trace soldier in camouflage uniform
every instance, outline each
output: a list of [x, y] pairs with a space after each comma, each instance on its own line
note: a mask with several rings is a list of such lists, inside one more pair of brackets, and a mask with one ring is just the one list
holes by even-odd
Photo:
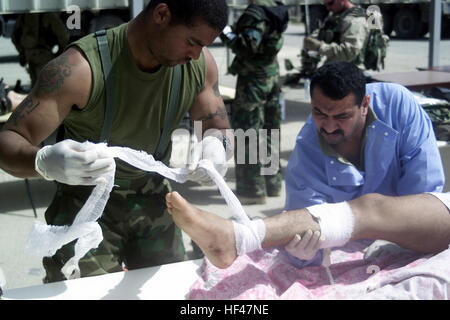
[[[61, 53], [67, 45], [69, 40], [69, 34], [63, 22], [60, 18], [59, 13], [52, 12], [48, 13], [28, 13], [20, 15], [16, 21], [11, 38], [15, 46], [19, 53], [19, 61], [22, 66], [28, 65], [28, 71], [30, 75], [32, 87], [36, 82], [37, 78], [40, 71], [47, 63]], [[52, 49], [56, 44], [59, 48], [55, 55], [52, 51]]]
[[[230, 39], [223, 39], [236, 56], [229, 70], [234, 76], [238, 74], [235, 99], [232, 105], [231, 118], [233, 130], [241, 129], [245, 132], [250, 129], [255, 130], [258, 134], [260, 129], [268, 129], [267, 133], [268, 141], [267, 146], [269, 155], [271, 151], [271, 130], [280, 130], [281, 119], [279, 65], [277, 59], [277, 54], [282, 47], [283, 41], [282, 33], [288, 25], [288, 8], [271, 0], [256, 0], [251, 1], [232, 29], [235, 36]], [[249, 150], [249, 142], [246, 138], [245, 147], [245, 163], [238, 163], [237, 152], [242, 152], [238, 146], [235, 148], [236, 176], [236, 193], [243, 204], [265, 203], [265, 196], [278, 196], [281, 188], [282, 176], [279, 166], [277, 172], [271, 175], [261, 175], [261, 162], [254, 164], [250, 163], [250, 153], [261, 154], [256, 150]]]
[[303, 48], [301, 52], [301, 69], [300, 74], [305, 77], [311, 77], [313, 72], [317, 69], [319, 63], [324, 57], [324, 64], [329, 62], [338, 61], [352, 62], [361, 69], [365, 70], [364, 63], [364, 49], [366, 45], [370, 31], [368, 27], [367, 20], [364, 9], [354, 5], [348, 0], [324, 0], [324, 4], [330, 12], [320, 27], [313, 32], [310, 36], [304, 38]]

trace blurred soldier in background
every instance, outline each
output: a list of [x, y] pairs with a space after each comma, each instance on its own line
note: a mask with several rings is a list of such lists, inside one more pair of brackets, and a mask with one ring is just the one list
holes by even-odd
[[[20, 15], [15, 23], [11, 39], [19, 53], [19, 63], [25, 67], [28, 63], [28, 70], [31, 80], [32, 88], [36, 82], [40, 70], [51, 60], [61, 53], [69, 42], [69, 33], [60, 17], [60, 13], [50, 12], [48, 13], [28, 13]], [[58, 46], [57, 50], [53, 51], [54, 46]]]
[[[373, 11], [369, 13], [374, 16], [372, 17], [366, 14], [366, 10], [358, 6], [356, 6], [348, 0], [324, 0], [323, 2], [329, 13], [319, 28], [312, 32], [312, 34], [304, 38], [303, 47], [300, 54], [301, 64], [300, 73], [287, 79], [287, 82], [296, 82], [301, 78], [310, 78], [314, 72], [320, 65], [335, 61], [344, 61], [353, 63], [362, 70], [368, 69], [379, 70], [384, 67], [384, 60], [388, 39], [382, 32], [382, 20], [380, 12]], [[288, 70], [293, 68], [292, 63], [286, 60], [286, 67]]]
[[[267, 129], [267, 155], [271, 152], [279, 152], [279, 141], [273, 143], [277, 150], [273, 151], [271, 140], [271, 129], [280, 130], [281, 116], [280, 96], [281, 88], [277, 55], [283, 44], [282, 34], [287, 27], [289, 17], [288, 8], [281, 3], [270, 0], [248, 0], [249, 4], [232, 29], [228, 25], [220, 37], [236, 56], [229, 69], [230, 73], [238, 76], [236, 87], [236, 96], [232, 105], [231, 118], [233, 129], [241, 129], [245, 132], [249, 129], [255, 129], [259, 140], [259, 129]], [[261, 175], [262, 164], [258, 161], [261, 150], [250, 150], [249, 141], [245, 141], [245, 163], [239, 163], [236, 152], [243, 148], [235, 148], [236, 176], [236, 192], [242, 204], [250, 204], [265, 203], [265, 196], [278, 196], [281, 188], [282, 176], [278, 165], [277, 173], [270, 175]], [[255, 152], [256, 153], [257, 164], [249, 163]]]

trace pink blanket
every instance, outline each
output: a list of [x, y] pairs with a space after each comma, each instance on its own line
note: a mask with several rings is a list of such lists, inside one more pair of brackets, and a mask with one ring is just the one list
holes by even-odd
[[299, 269], [290, 264], [285, 256], [276, 249], [255, 252], [238, 258], [229, 268], [222, 270], [215, 267], [205, 258], [203, 265], [201, 277], [192, 285], [188, 298], [193, 299], [450, 299], [450, 248], [435, 255], [423, 255], [406, 251], [396, 255], [385, 255], [369, 263], [364, 261], [362, 251], [372, 241], [355, 241], [348, 243], [345, 247], [334, 248], [331, 254], [331, 262], [330, 271], [335, 284], [332, 284], [325, 268], [321, 266], [311, 266]]

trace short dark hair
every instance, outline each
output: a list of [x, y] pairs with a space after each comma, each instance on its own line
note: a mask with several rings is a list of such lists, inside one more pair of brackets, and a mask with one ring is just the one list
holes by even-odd
[[197, 19], [200, 19], [207, 23], [210, 27], [221, 31], [226, 26], [228, 19], [228, 8], [226, 0], [151, 0], [147, 5], [145, 9], [146, 12], [152, 11], [159, 3], [165, 3], [168, 7], [172, 15], [172, 19], [171, 24], [183, 24], [189, 26], [193, 26]]
[[361, 105], [366, 91], [366, 80], [362, 71], [352, 63], [346, 62], [331, 62], [319, 68], [313, 75], [311, 79], [310, 90], [311, 97], [314, 87], [317, 85], [328, 98], [335, 100], [340, 100], [342, 99], [351, 93], [353, 93], [355, 97], [355, 103], [359, 106]]

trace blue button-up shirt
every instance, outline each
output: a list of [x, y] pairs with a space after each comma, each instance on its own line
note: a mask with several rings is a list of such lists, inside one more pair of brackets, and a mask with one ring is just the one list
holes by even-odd
[[350, 200], [368, 193], [376, 193], [395, 196], [428, 192], [442, 192], [445, 180], [442, 163], [431, 121], [411, 92], [402, 86], [389, 83], [373, 83], [366, 85], [366, 95], [370, 95], [370, 105], [377, 118], [367, 126], [364, 147], [364, 165], [362, 171], [345, 161], [324, 153], [320, 145], [317, 129], [310, 115], [297, 137], [296, 145], [290, 157], [286, 172], [286, 197], [285, 210], [292, 210], [326, 202], [333, 203]]

